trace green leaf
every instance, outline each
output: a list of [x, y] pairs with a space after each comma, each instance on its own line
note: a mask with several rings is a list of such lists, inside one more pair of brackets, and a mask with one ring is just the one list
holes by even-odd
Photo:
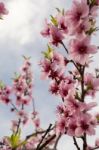
[[5, 87], [5, 83], [4, 85], [3, 81], [0, 81], [0, 89], [4, 89]]
[[97, 30], [95, 29], [97, 28], [89, 28], [91, 29], [86, 32], [88, 35], [90, 35]]
[[80, 101], [81, 100], [80, 97], [79, 93], [77, 91], [75, 97], [75, 98], [79, 100]]
[[19, 133], [13, 133], [10, 138], [9, 136], [8, 139], [12, 147], [12, 148], [16, 148], [20, 143], [21, 131], [20, 129], [18, 132]]
[[96, 4], [96, 0], [91, 0], [91, 4], [94, 5]]
[[52, 21], [53, 25], [58, 26], [58, 22], [57, 22], [56, 18], [51, 15], [51, 23]]
[[49, 46], [51, 45], [47, 45], [48, 47], [47, 51], [41, 53], [45, 54], [44, 55], [44, 57], [50, 60], [52, 58], [53, 54], [53, 49]]

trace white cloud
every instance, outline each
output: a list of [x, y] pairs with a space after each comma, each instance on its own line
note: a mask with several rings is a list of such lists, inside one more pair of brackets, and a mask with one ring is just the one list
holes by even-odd
[[8, 40], [8, 39], [13, 41], [14, 40], [19, 44], [24, 44], [29, 42], [32, 41], [32, 42], [36, 40], [39, 34], [43, 20], [52, 9], [54, 10], [55, 6], [57, 7], [60, 6], [61, 2], [56, 0], [51, 1], [49, 0], [40, 0], [42, 1], [36, 0], [12, 0], [14, 1], [8, 0], [7, 5], [7, 7], [9, 11], [8, 17], [7, 15], [4, 20], [0, 22], [0, 39]]
[[15, 40], [18, 44], [22, 44], [27, 43], [32, 40], [35, 40], [36, 33], [38, 32], [38, 29], [40, 25], [40, 21], [38, 16], [40, 16], [40, 7], [43, 7], [40, 5], [38, 5], [30, 0], [31, 1], [25, 0], [17, 0], [12, 1], [9, 1], [8, 6], [9, 12], [8, 16], [6, 16], [4, 20], [0, 22], [0, 38], [5, 39], [5, 38], [13, 41]]
[[[31, 1], [25, 0], [16, 0], [8, 3], [8, 5], [9, 13], [3, 21], [1, 21], [0, 30], [1, 34], [0, 37], [3, 38], [7, 37], [5, 38], [7, 39], [11, 38], [11, 40], [15, 40], [15, 41], [20, 43], [17, 44], [27, 43], [32, 40], [35, 39], [36, 33], [38, 32], [38, 28], [40, 28], [40, 15], [40, 7], [42, 7], [41, 5], [37, 5], [37, 4]], [[43, 16], [43, 12], [42, 10], [42, 14]]]

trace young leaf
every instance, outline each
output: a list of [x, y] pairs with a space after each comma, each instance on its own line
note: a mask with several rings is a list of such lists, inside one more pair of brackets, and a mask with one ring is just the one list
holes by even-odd
[[49, 44], [48, 47], [47, 51], [41, 53], [45, 54], [44, 55], [44, 57], [50, 60], [52, 58], [53, 54], [53, 50], [50, 46]]
[[52, 21], [53, 25], [58, 26], [58, 22], [57, 22], [56, 18], [51, 15], [51, 23]]

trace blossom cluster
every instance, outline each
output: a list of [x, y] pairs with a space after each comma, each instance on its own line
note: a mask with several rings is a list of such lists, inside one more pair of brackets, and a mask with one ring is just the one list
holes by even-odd
[[[96, 134], [96, 129], [99, 125], [99, 112], [95, 113], [92, 113], [92, 110], [96, 108], [97, 104], [95, 100], [97, 91], [99, 93], [99, 70], [97, 69], [92, 73], [87, 71], [91, 64], [92, 60], [94, 54], [98, 53], [98, 47], [92, 43], [92, 37], [96, 35], [96, 33], [99, 29], [96, 24], [98, 15], [99, 0], [73, 0], [71, 9], [67, 10], [61, 10], [57, 8], [57, 13], [55, 16], [51, 16], [51, 20], [49, 22], [46, 18], [44, 28], [41, 32], [42, 36], [49, 39], [46, 51], [42, 52], [44, 56], [39, 63], [41, 70], [41, 79], [45, 80], [48, 79], [50, 80], [49, 89], [50, 94], [60, 98], [61, 103], [56, 107], [56, 120], [54, 125], [50, 124], [48, 128], [45, 130], [41, 128], [39, 113], [35, 109], [34, 99], [33, 94], [33, 81], [32, 68], [30, 58], [24, 57], [24, 62], [19, 74], [15, 73], [12, 86], [8, 86], [1, 82], [0, 83], [0, 102], [10, 106], [12, 112], [16, 113], [16, 119], [12, 121], [12, 135], [8, 137], [4, 137], [0, 142], [1, 150], [43, 150], [56, 150], [59, 140], [63, 135], [67, 135], [72, 137], [77, 150], [90, 150], [99, 149], [99, 138], [97, 138], [93, 145], [89, 145], [88, 138], [89, 137]], [[32, 134], [26, 136], [24, 140], [21, 139], [21, 132], [23, 125], [32, 120], [34, 131]], [[0, 3], [0, 17], [8, 13], [3, 3]], [[63, 55], [62, 53], [54, 50], [60, 46], [65, 49], [66, 54]], [[26, 110], [26, 106], [29, 106], [32, 105], [33, 109], [31, 113], [31, 117], [29, 119], [29, 114]], [[78, 139], [82, 140], [82, 144], [79, 144]], [[69, 44], [66, 46], [67, 42]]]
[[[12, 86], [9, 86], [5, 85], [1, 80], [0, 87], [0, 102], [10, 107], [12, 112], [16, 115], [14, 120], [10, 121], [12, 122], [12, 126], [11, 128], [12, 132], [11, 136], [9, 136], [3, 137], [1, 141], [0, 142], [0, 150], [14, 150], [12, 149], [19, 150], [24, 150], [22, 149], [31, 150], [35, 150], [37, 147], [39, 150], [40, 144], [40, 140], [41, 142], [42, 138], [47, 131], [48, 129], [48, 136], [44, 139], [42, 144], [45, 144], [50, 138], [53, 139], [49, 144], [48, 143], [46, 147], [45, 145], [45, 149], [49, 147], [52, 143], [54, 139], [55, 137], [53, 138], [53, 136], [52, 126], [51, 124], [47, 130], [43, 130], [43, 128], [41, 128], [40, 123], [39, 113], [35, 110], [35, 107], [33, 95], [33, 77], [32, 66], [30, 60], [30, 58], [24, 57], [24, 62], [21, 68], [20, 69], [20, 73], [15, 73], [15, 75], [12, 79], [13, 81]], [[34, 131], [32, 134], [26, 136], [22, 141], [21, 136], [22, 132], [22, 128], [27, 125], [27, 121], [29, 125], [32, 122], [33, 127]], [[27, 107], [28, 105], [29, 109], [31, 105], [33, 109], [29, 113]]]
[[[92, 59], [93, 54], [98, 53], [98, 48], [92, 42], [92, 38], [95, 34], [98, 29], [96, 25], [96, 21], [98, 14], [99, 1], [93, 0], [92, 1], [88, 0], [73, 0], [72, 8], [68, 11], [57, 9], [58, 12], [56, 16], [51, 16], [51, 21], [45, 21], [45, 27], [41, 33], [45, 37], [49, 39], [50, 48], [44, 53], [44, 58], [40, 64], [42, 69], [42, 73], [43, 79], [49, 78], [51, 80], [50, 83], [49, 91], [53, 94], [60, 97], [62, 101], [62, 104], [58, 105], [56, 111], [57, 115], [56, 128], [56, 135], [60, 135], [66, 134], [73, 137], [75, 141], [74, 140], [74, 144], [77, 138], [81, 138], [83, 141], [83, 150], [90, 149], [95, 149], [89, 146], [88, 146], [86, 138], [88, 134], [90, 136], [96, 134], [96, 127], [98, 127], [98, 119], [97, 114], [91, 114], [91, 110], [98, 105], [95, 101], [87, 102], [87, 99], [91, 98], [91, 100], [95, 99], [95, 95], [99, 90], [99, 79], [96, 75], [86, 71], [86, 68], [90, 67]], [[56, 52], [55, 47], [59, 48], [59, 45], [63, 46], [67, 54], [64, 56], [58, 52]], [[69, 64], [74, 64], [68, 72], [67, 70]], [[67, 38], [69, 39], [68, 45], [65, 44]], [[80, 150], [79, 144], [76, 143], [76, 147]], [[55, 54], [57, 54], [57, 59], [55, 58]], [[64, 64], [63, 62], [64, 59]]]

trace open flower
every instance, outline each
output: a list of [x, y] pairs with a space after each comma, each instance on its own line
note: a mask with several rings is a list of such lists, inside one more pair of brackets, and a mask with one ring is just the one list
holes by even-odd
[[85, 0], [81, 0], [80, 2], [76, 0], [74, 0], [73, 3], [72, 9], [66, 12], [66, 16], [67, 16], [69, 20], [70, 18], [71, 23], [74, 27], [78, 25], [79, 22], [83, 19], [87, 18], [89, 13], [89, 6], [87, 5], [87, 1]]
[[68, 127], [67, 134], [71, 136], [75, 136], [75, 131], [77, 127], [77, 119], [73, 117], [73, 118], [70, 119], [68, 125]]
[[91, 25], [88, 19], [84, 19], [86, 20], [82, 20], [76, 27], [71, 29], [71, 34], [76, 36], [77, 38], [81, 38], [80, 39], [85, 37], [86, 36], [86, 32], [90, 29]]
[[63, 31], [64, 34], [68, 34], [69, 32], [70, 27], [69, 29], [70, 25], [70, 24], [66, 16], [61, 13], [59, 13], [56, 18], [57, 20], [59, 29]]
[[47, 21], [46, 19], [45, 22], [45, 26], [43, 30], [41, 31], [41, 35], [44, 37], [49, 37], [50, 33], [50, 25]]
[[53, 45], [58, 46], [58, 44], [62, 42], [63, 38], [64, 40], [63, 32], [56, 27], [57, 26], [51, 25], [50, 30], [50, 41]]
[[85, 133], [89, 135], [94, 135], [95, 133], [95, 129], [94, 129], [96, 126], [97, 125], [92, 123], [93, 121], [93, 119], [91, 115], [86, 113], [87, 114], [81, 113], [80, 115], [79, 113], [78, 120], [78, 124], [77, 122], [78, 126], [77, 124], [78, 127], [76, 128], [75, 135], [79, 137], [80, 136], [81, 136]]
[[57, 134], [62, 133], [63, 135], [66, 131], [66, 119], [64, 117], [60, 117], [57, 123], [56, 130]]
[[91, 54], [97, 53], [96, 52], [97, 49], [96, 46], [90, 44], [90, 38], [88, 37], [86, 37], [80, 40], [76, 39], [71, 40], [70, 43], [70, 55], [73, 60], [80, 64], [85, 65], [85, 63], [87, 63], [90, 53]]

